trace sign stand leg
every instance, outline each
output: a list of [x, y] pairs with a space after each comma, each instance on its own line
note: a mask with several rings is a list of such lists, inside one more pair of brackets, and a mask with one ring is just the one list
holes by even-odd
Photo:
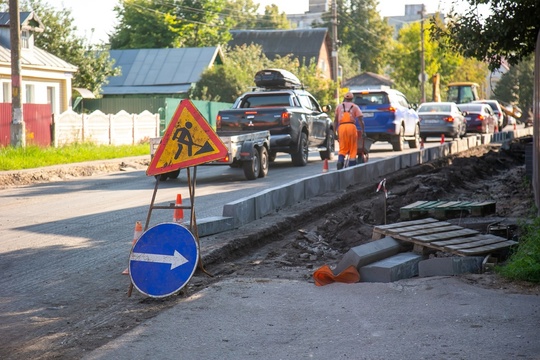
[[[197, 246], [198, 246], [200, 250], [200, 244], [197, 225], [196, 221], [195, 208], [195, 197], [196, 175], [197, 168], [196, 165], [193, 169], [194, 174], [192, 179], [189, 166], [187, 169], [188, 180], [188, 184], [190, 196], [191, 205], [190, 228], [197, 242]], [[204, 267], [201, 256], [201, 252], [199, 251], [198, 267], [202, 271], [208, 276], [213, 277], [213, 275], [208, 272]]]
[[[159, 177], [160, 176], [156, 177], [156, 181], [154, 190], [151, 202], [147, 216], [146, 222], [143, 231], [146, 231], [148, 228], [151, 215], [157, 192], [159, 185]], [[133, 284], [131, 281], [131, 276], [130, 278], [130, 283], [127, 294], [128, 297], [131, 297], [132, 292], [133, 288]]]

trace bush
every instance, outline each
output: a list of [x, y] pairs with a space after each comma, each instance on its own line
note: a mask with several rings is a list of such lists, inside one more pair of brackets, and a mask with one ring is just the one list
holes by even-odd
[[536, 217], [531, 223], [522, 226], [523, 233], [520, 238], [519, 243], [516, 249], [511, 255], [505, 264], [496, 268], [496, 270], [500, 275], [513, 280], [521, 280], [536, 283], [540, 283], [540, 218]]

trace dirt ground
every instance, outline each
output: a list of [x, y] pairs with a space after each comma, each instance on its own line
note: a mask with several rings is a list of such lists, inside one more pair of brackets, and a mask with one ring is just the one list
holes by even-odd
[[[373, 227], [384, 222], [384, 195], [369, 186], [356, 185], [339, 194], [329, 194], [259, 220], [242, 228], [220, 235], [235, 238], [253, 238], [254, 247], [232, 253], [206, 257], [204, 265], [210, 276], [198, 270], [180, 295], [161, 300], [147, 299], [127, 302], [108, 314], [113, 320], [98, 326], [94, 324], [82, 325], [85, 321], [67, 319], [66, 323], [80, 324], [48, 330], [50, 332], [71, 334], [63, 343], [51, 342], [50, 348], [38, 354], [21, 350], [7, 357], [14, 359], [37, 358], [41, 359], [78, 358], [80, 354], [98, 347], [132, 329], [143, 321], [180, 302], [185, 293], [190, 295], [218, 281], [233, 277], [253, 277], [303, 280], [312, 283], [314, 270], [325, 264], [335, 266], [349, 249], [371, 240]], [[399, 222], [399, 208], [420, 200], [496, 200], [496, 214], [480, 220], [461, 218], [462, 222], [480, 223], [518, 224], [529, 216], [533, 205], [532, 187], [525, 179], [524, 141], [515, 141], [506, 150], [495, 144], [479, 147], [464, 153], [412, 168], [401, 170], [387, 177], [386, 223]], [[0, 187], [71, 178], [132, 168], [145, 169], [149, 164], [141, 158], [106, 161], [100, 164], [61, 166], [39, 172], [29, 170], [16, 174], [0, 174]], [[540, 285], [505, 280], [493, 273], [461, 275], [462, 281], [482, 287], [497, 288], [509, 293], [540, 294]], [[111, 301], [125, 300], [125, 294], [118, 294]], [[73, 314], [74, 319], [86, 318], [84, 314]], [[514, 231], [515, 238], [519, 240], [519, 226]], [[80, 309], [85, 312], [82, 303]]]

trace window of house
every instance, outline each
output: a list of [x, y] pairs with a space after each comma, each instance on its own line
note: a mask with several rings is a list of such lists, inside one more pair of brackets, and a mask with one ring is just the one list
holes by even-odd
[[27, 30], [23, 30], [21, 33], [21, 48], [29, 49], [29, 44], [30, 32]]
[[33, 103], [34, 101], [34, 94], [35, 96], [34, 89], [34, 85], [28, 84], [26, 85], [25, 86], [25, 103]]
[[11, 83], [7, 82], [3, 82], [2, 85], [2, 102], [7, 103], [11, 103]]
[[54, 113], [56, 112], [55, 99], [55, 88], [51, 86], [48, 86], [47, 89], [47, 103], [51, 105], [51, 112]]

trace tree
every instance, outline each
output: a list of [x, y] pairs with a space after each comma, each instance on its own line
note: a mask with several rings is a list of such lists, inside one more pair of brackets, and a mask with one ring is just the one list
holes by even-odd
[[[242, 27], [249, 28], [259, 26], [259, 21], [256, 12], [259, 6], [254, 4], [252, 0], [236, 0], [232, 1], [220, 0], [172, 0], [166, 1], [144, 0], [122, 0], [115, 8], [119, 22], [109, 39], [112, 49], [158, 48], [215, 46], [226, 43], [231, 39], [229, 29]], [[283, 18], [286, 20], [285, 14], [275, 17], [273, 13], [268, 13], [269, 18], [278, 24]], [[273, 24], [266, 20], [265, 24]]]
[[120, 20], [112, 34], [109, 38], [111, 49], [166, 48], [174, 47], [176, 36], [169, 28], [169, 20], [174, 18], [174, 7], [162, 5], [161, 3], [156, 4], [154, 0], [124, 0], [114, 7], [118, 19]]
[[223, 65], [217, 65], [204, 71], [195, 87], [190, 93], [190, 98], [213, 101], [233, 102], [243, 93], [254, 87], [254, 76], [257, 71], [267, 68], [281, 68], [296, 74], [308, 90], [323, 104], [328, 104], [332, 102], [333, 96], [334, 83], [330, 80], [323, 78], [320, 74], [315, 64], [306, 66], [290, 56], [278, 57], [271, 61], [265, 56], [261, 46], [252, 44], [238, 47], [224, 49], [225, 60]]
[[527, 112], [532, 106], [534, 87], [534, 78], [529, 74], [533, 74], [534, 70], [534, 57], [531, 55], [516, 65], [510, 68], [510, 70], [502, 75], [494, 91], [495, 97], [498, 100], [505, 103], [516, 105], [522, 110], [526, 117]]
[[35, 45], [40, 48], [56, 56], [69, 63], [78, 67], [78, 71], [75, 74], [72, 83], [74, 87], [79, 87], [87, 89], [97, 95], [101, 90], [101, 86], [106, 83], [108, 77], [119, 74], [118, 70], [113, 69], [113, 61], [111, 61], [104, 46], [97, 46], [86, 44], [83, 39], [75, 36], [76, 27], [73, 25], [74, 21], [70, 10], [65, 8], [60, 10], [56, 10], [50, 5], [39, 0], [29, 0], [20, 5], [23, 11], [34, 11], [38, 17], [44, 24], [44, 32], [35, 34]]
[[284, 12], [280, 13], [278, 7], [273, 4], [272, 5], [266, 6], [264, 14], [258, 18], [255, 24], [255, 29], [290, 29], [290, 24], [285, 13]]
[[[452, 49], [468, 57], [472, 57], [489, 63], [489, 68], [493, 71], [500, 68], [503, 59], [507, 60], [510, 65], [516, 65], [523, 59], [534, 52], [536, 39], [540, 30], [540, 4], [538, 0], [524, 0], [517, 2], [513, 0], [466, 0], [470, 7], [464, 14], [460, 14], [453, 8], [449, 15], [446, 27], [436, 26], [433, 32], [434, 38], [445, 43]], [[479, 6], [489, 6], [489, 16], [482, 18]]]
[[[393, 30], [381, 17], [377, 9], [377, 0], [337, 0], [338, 32], [338, 39], [342, 45], [346, 45], [350, 48], [356, 59], [360, 64], [363, 71], [370, 71], [376, 73], [382, 73], [386, 57], [388, 53], [388, 48], [392, 38]], [[328, 28], [331, 34], [332, 24], [332, 11], [323, 14], [323, 24], [320, 25]]]
[[[435, 25], [427, 23], [424, 35], [424, 53], [425, 71], [429, 78], [438, 73], [440, 77], [440, 87], [444, 89], [449, 82], [458, 81], [470, 81], [483, 84], [488, 74], [487, 64], [474, 59], [468, 59], [457, 53], [450, 51], [431, 38], [430, 29]], [[397, 40], [392, 42], [392, 50], [388, 56], [389, 72], [391, 76], [395, 81], [398, 88], [413, 102], [419, 102], [421, 98], [418, 78], [421, 71], [421, 63], [420, 56], [421, 48], [420, 23], [413, 23], [400, 30]], [[426, 99], [433, 98], [433, 89], [426, 82]], [[445, 99], [445, 93], [441, 92], [443, 97]]]

